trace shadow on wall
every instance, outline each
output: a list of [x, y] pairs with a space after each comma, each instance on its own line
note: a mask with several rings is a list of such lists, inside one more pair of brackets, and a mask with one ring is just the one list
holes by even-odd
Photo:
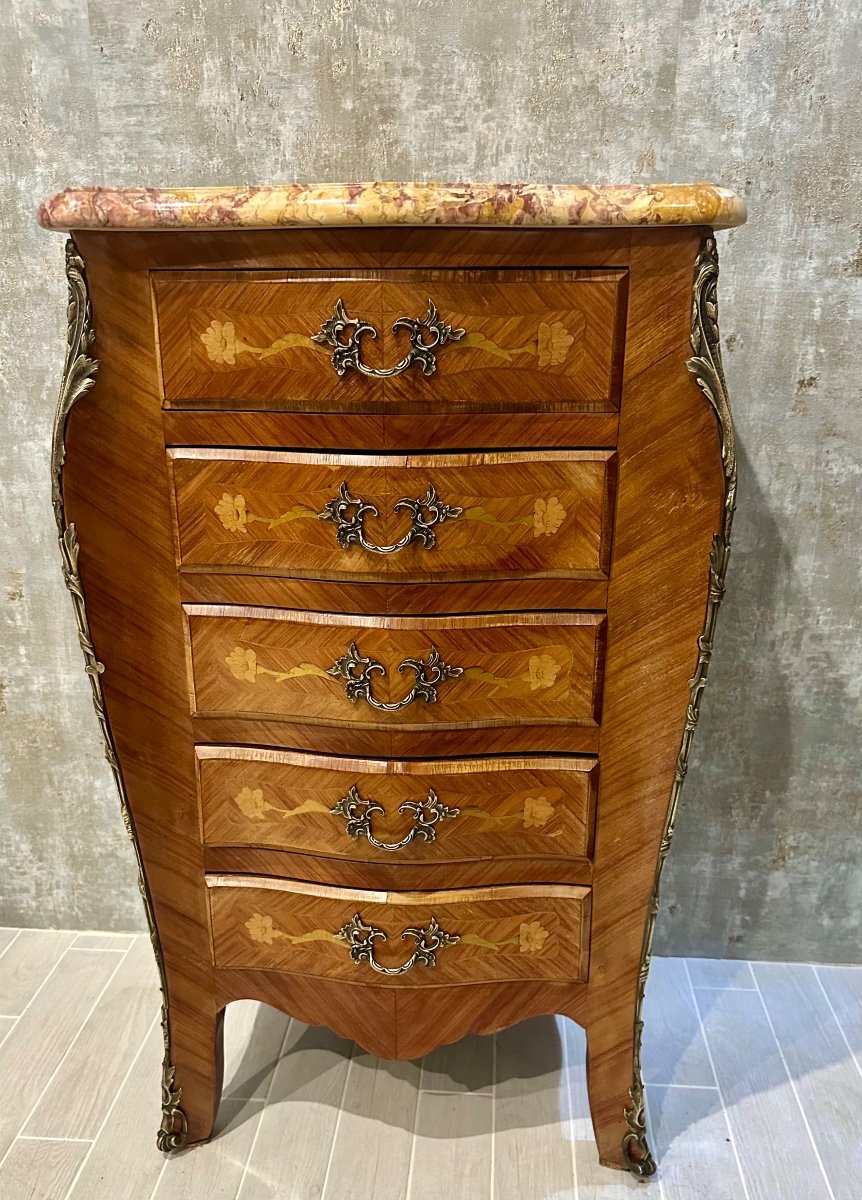
[[[830, 886], [840, 895], [839, 880], [825, 880], [822, 866], [808, 862], [806, 830], [816, 831], [820, 804], [835, 811], [829, 775], [831, 739], [854, 735], [849, 727], [851, 710], [812, 599], [795, 575], [793, 560], [743, 446], [738, 445], [740, 483], [727, 593], [720, 613], [715, 652], [672, 848], [662, 882], [662, 905], [655, 947], [657, 954], [798, 960], [794, 929], [810, 921], [813, 904], [824, 908]], [[851, 962], [858, 953], [859, 915], [832, 910], [830, 934], [823, 936], [830, 960]], [[833, 688], [833, 719], [809, 711], [817, 705], [814, 690]], [[853, 870], [852, 837], [834, 868]]]

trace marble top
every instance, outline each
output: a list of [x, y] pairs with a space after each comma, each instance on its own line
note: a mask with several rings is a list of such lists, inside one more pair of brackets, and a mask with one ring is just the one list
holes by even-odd
[[613, 185], [465, 183], [378, 183], [302, 184], [183, 189], [86, 187], [70, 188], [44, 200], [39, 209], [39, 223], [47, 229], [166, 230], [213, 230], [321, 226], [504, 226], [609, 227], [702, 225], [725, 229], [745, 223], [745, 201], [731, 190], [710, 183]]

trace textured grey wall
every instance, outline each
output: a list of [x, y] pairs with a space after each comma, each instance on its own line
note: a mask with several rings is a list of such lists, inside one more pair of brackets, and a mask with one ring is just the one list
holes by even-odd
[[397, 178], [612, 181], [713, 179], [739, 188], [750, 199], [751, 225], [719, 238], [723, 253], [722, 326], [741, 449], [740, 503], [728, 599], [665, 886], [658, 947], [666, 952], [858, 961], [862, 944], [860, 798], [860, 503], [859, 324], [862, 269], [859, 6], [791, 0], [702, 4], [695, 0], [408, 0], [255, 1], [5, 0], [0, 51], [0, 208], [2, 451], [3, 789], [0, 920], [15, 924], [140, 928], [141, 914], [109, 772], [104, 766], [52, 535], [48, 479], [49, 429], [62, 355], [64, 292], [61, 239], [34, 227], [34, 204], [43, 194], [72, 182], [172, 184]]

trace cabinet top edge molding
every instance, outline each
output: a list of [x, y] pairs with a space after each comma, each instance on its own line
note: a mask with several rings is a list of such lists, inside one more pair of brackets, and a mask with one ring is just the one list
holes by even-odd
[[660, 184], [415, 183], [374, 182], [360, 183], [286, 184], [204, 188], [72, 187], [45, 199], [39, 207], [38, 222], [47, 229], [164, 230], [220, 230], [332, 226], [514, 226], [607, 228], [641, 226], [707, 226], [730, 229], [746, 221], [745, 200], [733, 191], [712, 183]]

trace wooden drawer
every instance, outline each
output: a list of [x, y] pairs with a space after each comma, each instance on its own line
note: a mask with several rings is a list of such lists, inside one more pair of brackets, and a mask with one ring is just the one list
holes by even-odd
[[[439, 410], [443, 406], [475, 411], [523, 411], [537, 408], [605, 411], [617, 408], [624, 335], [626, 271], [620, 270], [488, 270], [321, 271], [157, 272], [153, 275], [165, 401], [175, 407], [222, 403], [239, 407], [307, 411]], [[392, 368], [410, 353], [412, 330], [393, 327], [400, 317], [421, 321], [431, 299], [443, 324], [464, 334], [432, 346], [429, 375], [415, 363], [389, 378], [369, 377], [349, 366], [340, 377], [333, 363], [334, 347], [314, 340], [341, 300], [348, 318], [363, 321], [374, 329], [359, 335], [359, 362], [375, 370]], [[416, 330], [424, 345], [431, 345], [436, 335], [427, 326]], [[357, 331], [348, 324], [337, 336], [341, 346]]]
[[193, 713], [197, 714], [288, 718], [292, 721], [417, 729], [432, 725], [444, 729], [514, 724], [597, 723], [604, 647], [604, 615], [593, 613], [547, 613], [436, 617], [380, 617], [233, 606], [183, 605], [188, 621]]
[[293, 575], [299, 577], [389, 579], [397, 582], [550, 576], [590, 579], [605, 578], [609, 561], [615, 455], [603, 450], [381, 457], [242, 450], [174, 449], [168, 453], [174, 493], [179, 566], [186, 569]]
[[589, 856], [598, 768], [594, 758], [503, 758], [402, 761], [336, 758], [240, 746], [197, 746], [197, 755], [203, 843], [208, 845], [271, 848], [361, 861], [417, 864], [473, 861], [477, 859], [543, 857], [583, 858]]
[[435, 892], [390, 892], [340, 889], [263, 877], [236, 875], [207, 875], [215, 966], [280, 971], [374, 985], [413, 987], [524, 980], [585, 980], [587, 976], [590, 889], [558, 885], [515, 886]]

